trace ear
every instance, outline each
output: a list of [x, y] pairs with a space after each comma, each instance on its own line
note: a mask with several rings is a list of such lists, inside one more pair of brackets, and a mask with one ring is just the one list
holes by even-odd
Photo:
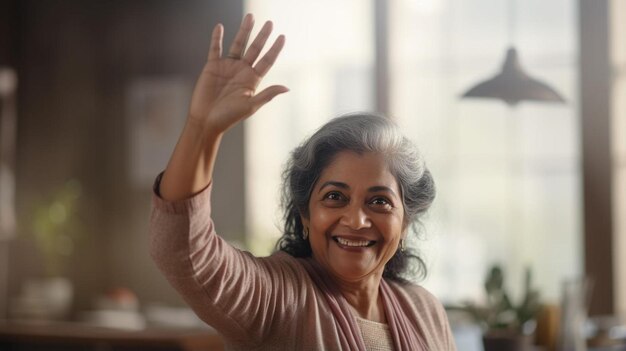
[[309, 228], [310, 226], [310, 220], [304, 216], [301, 212], [300, 214], [300, 218], [304, 228]]
[[401, 238], [402, 240], [406, 240], [408, 237], [411, 231], [414, 227], [411, 223], [407, 223], [403, 225], [401, 234]]
[[408, 235], [410, 227], [412, 227], [408, 224], [403, 224], [403, 226], [401, 234], [401, 239], [406, 239]]

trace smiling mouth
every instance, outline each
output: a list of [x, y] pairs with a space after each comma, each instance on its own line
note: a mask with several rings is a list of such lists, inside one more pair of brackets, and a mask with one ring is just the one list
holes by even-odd
[[377, 243], [373, 240], [351, 240], [336, 236], [333, 236], [332, 239], [339, 244], [343, 246], [350, 247], [370, 247]]

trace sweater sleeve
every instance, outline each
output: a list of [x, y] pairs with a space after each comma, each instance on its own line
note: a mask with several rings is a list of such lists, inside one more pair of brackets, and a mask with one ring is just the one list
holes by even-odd
[[150, 253], [155, 263], [171, 284], [181, 295], [200, 318], [220, 332], [230, 343], [243, 345], [260, 343], [267, 335], [275, 318], [279, 317], [283, 321], [293, 317], [287, 306], [292, 306], [295, 299], [294, 290], [288, 288], [298, 283], [298, 275], [294, 271], [294, 267], [290, 267], [271, 257], [257, 258], [248, 252], [240, 251], [229, 244], [216, 234], [211, 215], [210, 197], [212, 184], [191, 198], [174, 202], [167, 201], [159, 197], [158, 192], [159, 177], [155, 183], [150, 221]]

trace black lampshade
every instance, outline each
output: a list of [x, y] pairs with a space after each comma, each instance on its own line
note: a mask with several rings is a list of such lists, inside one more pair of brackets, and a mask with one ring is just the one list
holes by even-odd
[[552, 88], [546, 84], [527, 75], [521, 67], [518, 58], [517, 52], [515, 48], [509, 48], [507, 52], [506, 58], [501, 72], [492, 78], [478, 84], [467, 91], [462, 97], [465, 98], [491, 98], [504, 100], [508, 105], [514, 105], [523, 100], [534, 101], [541, 101], [565, 103], [564, 98]]

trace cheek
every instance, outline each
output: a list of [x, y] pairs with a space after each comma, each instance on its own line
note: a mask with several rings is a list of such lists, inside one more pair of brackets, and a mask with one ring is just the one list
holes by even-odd
[[328, 225], [330, 225], [333, 221], [332, 216], [327, 213], [323, 212], [317, 212], [315, 216], [311, 218], [311, 225], [317, 229], [320, 230], [326, 230]]
[[405, 227], [401, 217], [396, 217], [388, 220], [384, 226], [385, 230], [383, 231], [387, 240], [392, 241], [398, 241], [401, 237]]
[[326, 231], [331, 224], [336, 220], [332, 210], [311, 206], [309, 213], [309, 217], [310, 227], [317, 231]]

